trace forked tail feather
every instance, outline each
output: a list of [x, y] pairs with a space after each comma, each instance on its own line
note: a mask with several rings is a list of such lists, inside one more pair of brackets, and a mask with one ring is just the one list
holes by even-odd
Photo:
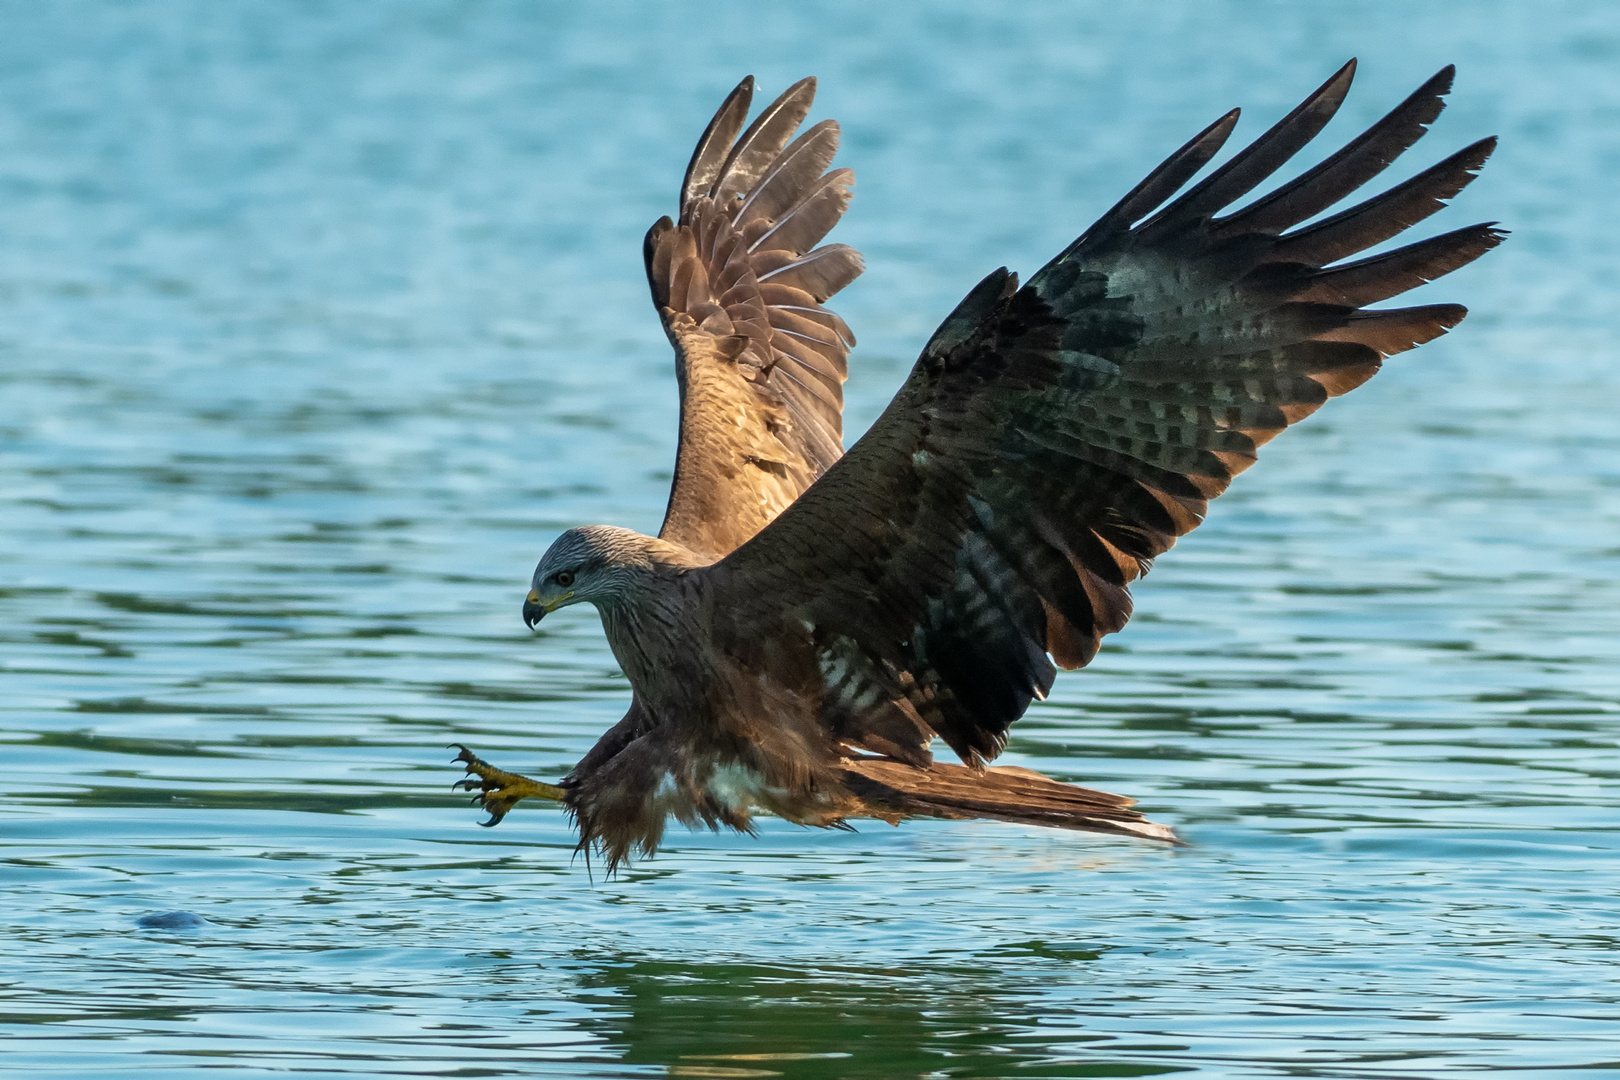
[[843, 763], [846, 786], [864, 801], [873, 816], [894, 820], [914, 816], [959, 819], [982, 818], [1049, 827], [1127, 835], [1178, 845], [1186, 844], [1169, 827], [1152, 822], [1132, 808], [1134, 799], [1057, 781], [1031, 770], [1008, 766], [986, 768], [982, 771], [937, 761], [925, 768], [883, 758], [850, 758]]

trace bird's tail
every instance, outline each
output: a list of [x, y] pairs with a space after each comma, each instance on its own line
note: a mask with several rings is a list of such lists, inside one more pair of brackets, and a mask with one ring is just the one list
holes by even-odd
[[846, 784], [865, 804], [872, 816], [893, 820], [913, 816], [959, 819], [983, 818], [1034, 825], [1135, 836], [1178, 845], [1183, 843], [1169, 827], [1153, 823], [1132, 808], [1134, 799], [1056, 781], [1037, 772], [1017, 767], [992, 767], [979, 772], [959, 765], [936, 762], [925, 768], [881, 758], [851, 758], [843, 762]]

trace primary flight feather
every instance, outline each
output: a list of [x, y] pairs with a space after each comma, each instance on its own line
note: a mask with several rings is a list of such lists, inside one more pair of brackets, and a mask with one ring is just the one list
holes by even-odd
[[[668, 511], [657, 539], [606, 525], [567, 530], [540, 559], [522, 613], [530, 625], [562, 605], [593, 602], [634, 693], [628, 713], [558, 785], [539, 783], [461, 753], [492, 825], [524, 796], [560, 799], [578, 822], [581, 849], [617, 865], [656, 850], [667, 819], [747, 831], [756, 809], [807, 825], [841, 827], [849, 818], [983, 817], [1176, 841], [1174, 834], [1130, 809], [1131, 800], [988, 764], [1004, 749], [1010, 725], [1050, 689], [1057, 670], [1083, 667], [1131, 615], [1130, 583], [1187, 531], [1275, 434], [1373, 376], [1385, 358], [1441, 335], [1467, 314], [1460, 305], [1367, 308], [1460, 267], [1497, 245], [1504, 233], [1481, 223], [1368, 258], [1353, 258], [1433, 214], [1472, 180], [1495, 144], [1485, 138], [1384, 193], [1315, 222], [1418, 140], [1440, 112], [1454, 73], [1449, 66], [1336, 154], [1261, 198], [1231, 209], [1317, 135], [1345, 98], [1354, 60], [1256, 141], [1177, 196], [1227, 141], [1239, 114], [1233, 110], [1189, 141], [1023, 286], [1005, 267], [984, 278], [938, 328], [891, 405], [847, 454], [842, 451], [841, 388], [855, 336], [826, 303], [864, 268], [852, 247], [821, 243], [847, 208], [854, 174], [831, 166], [840, 130], [828, 119], [796, 136], [814, 98], [814, 79], [799, 81], [744, 128], [754, 84], [746, 78], [727, 98], [697, 144], [681, 188], [678, 219], [656, 222], [644, 243], [650, 290], [675, 353], [681, 400], [679, 448]], [[942, 739], [963, 764], [934, 761], [933, 739]]]

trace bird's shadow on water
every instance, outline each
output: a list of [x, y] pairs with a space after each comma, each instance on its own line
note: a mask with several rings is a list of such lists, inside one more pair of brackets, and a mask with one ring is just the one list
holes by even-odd
[[[577, 994], [599, 1005], [586, 1023], [623, 1065], [662, 1066], [675, 1076], [823, 1078], [949, 1075], [954, 1077], [1027, 1076], [1142, 1076], [1184, 1071], [1189, 1067], [1158, 1056], [1185, 1050], [1186, 1046], [1117, 1047], [1114, 1034], [1084, 1031], [1085, 968], [1100, 952], [1036, 941], [1000, 946], [978, 963], [969, 953], [949, 962], [880, 968], [829, 966], [670, 962], [625, 955], [591, 958], [591, 966], [578, 975]], [[1075, 994], [1068, 1000], [1053, 1000], [1050, 1012], [1031, 1007], [1039, 984], [1061, 984]]]

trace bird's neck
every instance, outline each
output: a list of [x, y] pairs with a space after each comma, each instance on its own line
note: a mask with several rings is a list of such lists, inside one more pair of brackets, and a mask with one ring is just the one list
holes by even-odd
[[635, 555], [618, 562], [614, 593], [595, 601], [612, 651], [633, 686], [645, 686], [678, 659], [679, 643], [691, 642], [695, 628], [687, 625], [693, 609], [686, 595], [693, 584], [686, 579], [689, 572], [709, 564], [711, 560], [675, 543], [652, 537], [637, 536]]

